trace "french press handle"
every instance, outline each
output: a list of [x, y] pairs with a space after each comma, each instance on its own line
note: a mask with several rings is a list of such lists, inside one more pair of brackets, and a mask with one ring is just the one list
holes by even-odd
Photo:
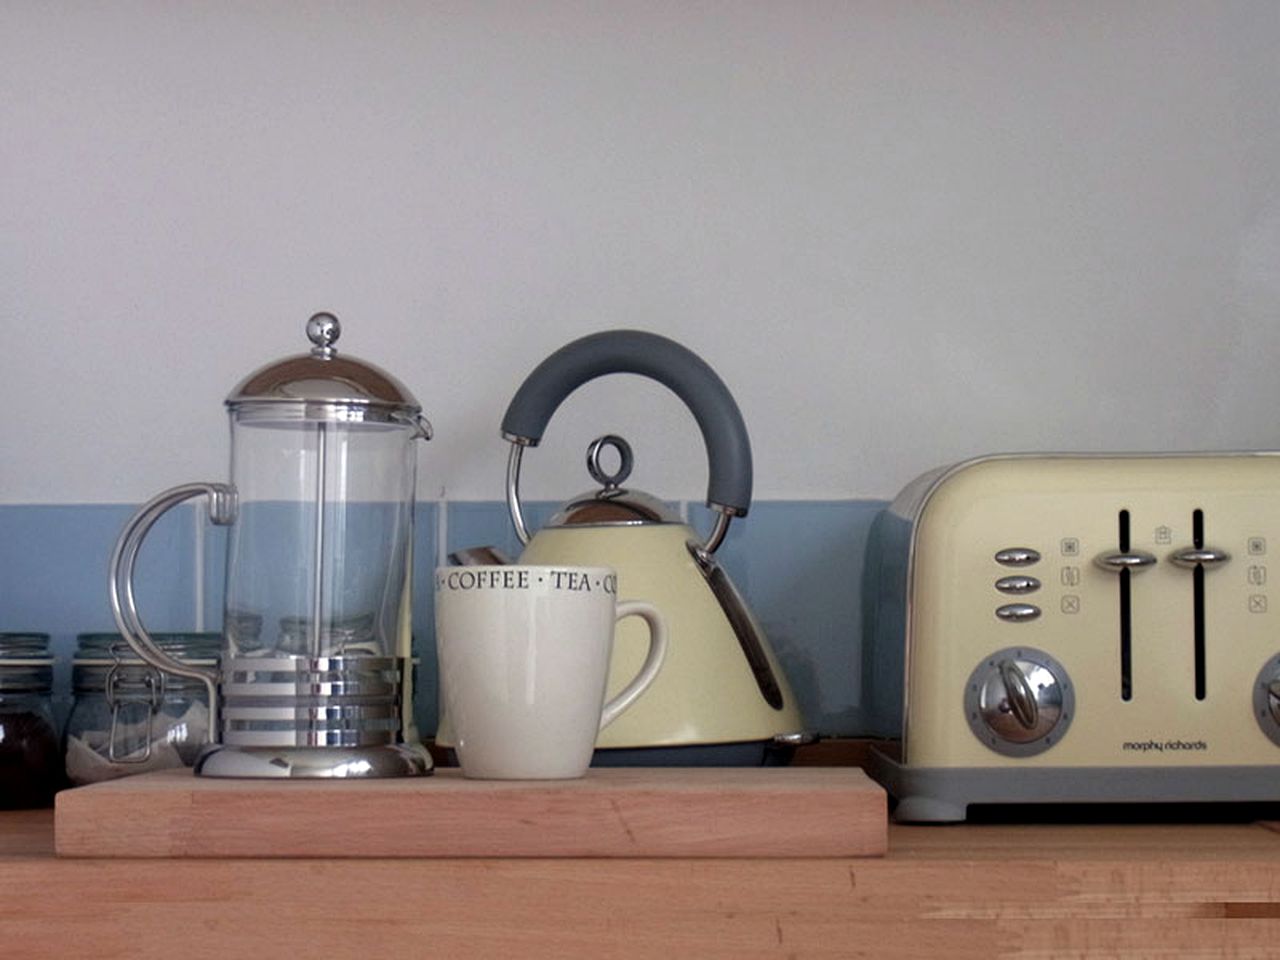
[[111, 557], [109, 572], [109, 599], [115, 621], [122, 636], [143, 661], [159, 670], [179, 676], [203, 681], [208, 691], [210, 740], [216, 741], [219, 735], [217, 685], [219, 674], [216, 668], [196, 666], [182, 662], [163, 651], [143, 626], [136, 608], [133, 585], [136, 562], [143, 540], [156, 521], [170, 509], [187, 500], [202, 496], [208, 496], [210, 521], [216, 525], [229, 525], [234, 521], [236, 512], [236, 494], [233, 486], [216, 483], [190, 483], [168, 489], [144, 504], [130, 519], [118, 538]]
[[709, 553], [722, 539], [729, 517], [746, 515], [750, 504], [753, 476], [750, 443], [744, 420], [728, 388], [709, 365], [689, 349], [663, 336], [638, 330], [615, 330], [593, 334], [571, 342], [543, 360], [526, 378], [509, 404], [502, 422], [502, 435], [513, 444], [508, 473], [508, 500], [520, 539], [528, 542], [518, 501], [519, 462], [523, 447], [537, 446], [553, 413], [571, 392], [591, 380], [613, 372], [643, 375], [668, 387], [687, 405], [699, 426], [708, 454], [709, 477], [706, 504], [722, 516], [706, 547]]

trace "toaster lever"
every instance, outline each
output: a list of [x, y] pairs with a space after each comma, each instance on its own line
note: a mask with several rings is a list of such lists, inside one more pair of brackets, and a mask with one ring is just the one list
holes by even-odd
[[1208, 547], [1190, 547], [1176, 551], [1169, 556], [1169, 561], [1180, 568], [1193, 569], [1198, 566], [1211, 567], [1223, 564], [1230, 560], [1230, 554], [1225, 551]]
[[1157, 564], [1157, 558], [1152, 554], [1142, 551], [1133, 550], [1107, 553], [1097, 556], [1094, 560], [1095, 564], [1103, 569], [1113, 572], [1118, 572], [1126, 570], [1137, 572]]

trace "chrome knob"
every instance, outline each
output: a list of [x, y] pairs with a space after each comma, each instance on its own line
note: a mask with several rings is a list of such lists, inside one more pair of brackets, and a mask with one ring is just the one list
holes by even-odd
[[1262, 666], [1254, 685], [1253, 700], [1254, 716], [1262, 732], [1276, 745], [1280, 747], [1280, 656], [1273, 656]]
[[1003, 593], [1017, 595], [1032, 593], [1039, 590], [1042, 582], [1036, 577], [1025, 575], [1012, 575], [997, 579], [994, 585], [997, 590]]
[[1200, 548], [1191, 547], [1176, 551], [1167, 558], [1176, 566], [1187, 569], [1193, 569], [1198, 566], [1209, 567], [1220, 566], [1230, 560], [1230, 554], [1225, 551], [1210, 547]]
[[1013, 547], [1000, 550], [994, 556], [995, 561], [1003, 566], [1019, 567], [1033, 565], [1041, 559], [1040, 553], [1033, 548], [1023, 547]]
[[1007, 659], [1001, 661], [998, 666], [1001, 681], [1004, 686], [1006, 697], [1001, 703], [1001, 709], [1007, 707], [1017, 721], [1025, 730], [1034, 731], [1039, 723], [1039, 711], [1037, 693], [1032, 690], [1025, 674], [1014, 661]]
[[1059, 741], [1069, 727], [1074, 710], [1073, 688], [1063, 666], [1047, 654], [1030, 648], [1011, 648], [994, 653], [973, 670], [965, 689], [965, 711], [971, 730], [989, 749], [1007, 756], [1025, 757], [1043, 752]]
[[1036, 605], [1025, 603], [1010, 603], [998, 607], [995, 612], [997, 618], [1006, 622], [1024, 622], [1036, 619], [1041, 615], [1041, 609]]
[[1138, 572], [1157, 564], [1157, 558], [1152, 554], [1142, 551], [1133, 550], [1105, 553], [1094, 558], [1094, 563], [1101, 568], [1113, 572], [1119, 572], [1123, 570]]
[[306, 326], [306, 333], [308, 338], [312, 343], [312, 355], [323, 358], [331, 358], [336, 352], [336, 348], [332, 345], [339, 339], [341, 332], [341, 325], [339, 320], [335, 315], [325, 312], [319, 312], [310, 317]]

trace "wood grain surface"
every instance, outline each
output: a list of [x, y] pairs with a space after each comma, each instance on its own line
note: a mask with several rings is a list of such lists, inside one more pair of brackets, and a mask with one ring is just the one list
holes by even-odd
[[1275, 957], [1280, 936], [1280, 834], [1253, 824], [890, 827], [888, 856], [880, 858], [702, 859], [565, 858], [547, 859], [72, 859], [52, 856], [53, 814], [0, 814], [0, 955], [7, 960], [154, 958], [322, 957], [331, 960], [401, 957], [647, 960], [803, 960], [807, 958], [1162, 958]]
[[733, 768], [591, 769], [584, 779], [546, 782], [467, 780], [454, 768], [421, 779], [316, 781], [228, 780], [195, 777], [187, 770], [160, 771], [62, 792], [56, 802], [56, 845], [59, 856], [95, 857], [846, 857], [883, 855], [887, 845], [887, 801], [884, 791], [857, 768], [777, 768]]

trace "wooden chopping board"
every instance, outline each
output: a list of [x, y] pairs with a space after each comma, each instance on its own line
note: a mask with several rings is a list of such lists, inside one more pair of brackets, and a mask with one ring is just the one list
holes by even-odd
[[70, 857], [183, 857], [206, 858], [348, 857], [842, 857], [883, 855], [887, 847], [887, 804], [885, 792], [858, 768], [781, 767], [773, 768], [592, 768], [583, 779], [564, 781], [468, 781], [455, 769], [441, 769], [428, 777], [389, 780], [240, 780], [197, 778], [187, 769], [159, 771], [64, 791], [56, 796], [55, 837], [57, 854]]

